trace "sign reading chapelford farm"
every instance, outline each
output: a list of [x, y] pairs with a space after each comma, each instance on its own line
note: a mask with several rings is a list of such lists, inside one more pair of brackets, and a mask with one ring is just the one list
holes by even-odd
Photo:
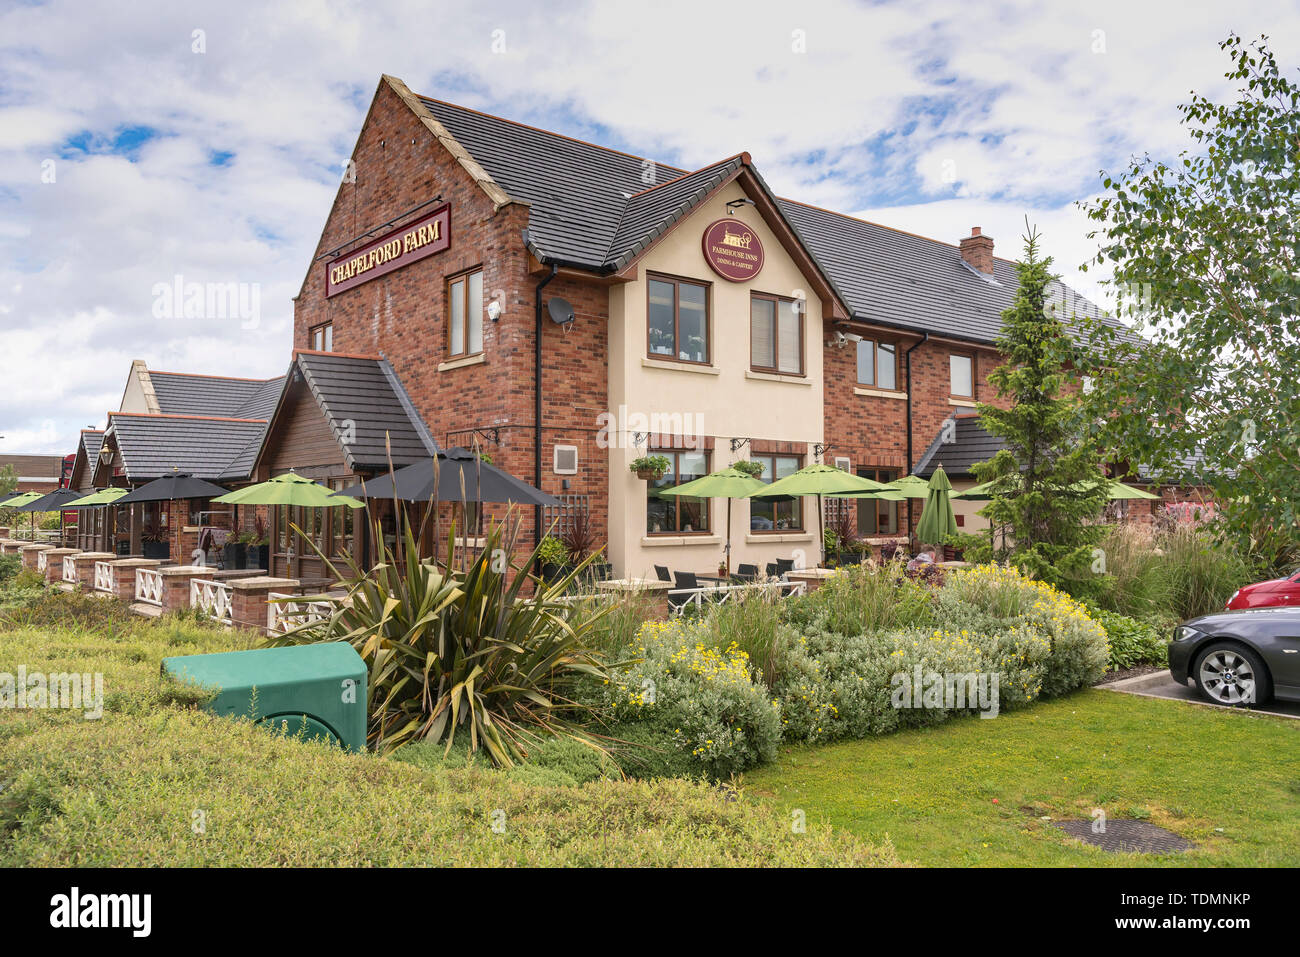
[[326, 297], [343, 292], [433, 254], [445, 251], [450, 246], [450, 204], [445, 204], [434, 211], [407, 225], [397, 228], [360, 248], [329, 263], [327, 268]]
[[723, 219], [714, 222], [704, 232], [702, 243], [704, 255], [709, 265], [718, 275], [732, 282], [742, 282], [754, 278], [759, 274], [764, 262], [764, 251], [756, 232], [737, 219]]

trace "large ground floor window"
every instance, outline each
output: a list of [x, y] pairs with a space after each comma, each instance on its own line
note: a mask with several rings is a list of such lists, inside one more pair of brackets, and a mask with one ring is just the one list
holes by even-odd
[[[873, 499], [858, 499], [857, 525], [859, 535], [881, 535], [896, 534], [898, 530], [898, 502]], [[892, 482], [899, 477], [897, 469], [892, 469], [869, 467], [860, 467], [856, 470], [858, 476], [882, 483]]]
[[[802, 531], [802, 499], [795, 497], [779, 497], [770, 499], [756, 498], [750, 499], [750, 531]], [[768, 483], [784, 478], [798, 471], [802, 466], [802, 458], [796, 455], [751, 454], [750, 459], [763, 465], [763, 472], [759, 477], [763, 482]]]
[[669, 458], [670, 466], [660, 478], [647, 482], [647, 535], [662, 534], [704, 532], [709, 530], [708, 499], [686, 496], [663, 495], [662, 491], [705, 476], [709, 468], [709, 453], [705, 451], [674, 451], [660, 450], [653, 453]]

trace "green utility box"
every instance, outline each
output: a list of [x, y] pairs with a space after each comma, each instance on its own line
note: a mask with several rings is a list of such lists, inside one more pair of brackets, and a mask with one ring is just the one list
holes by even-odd
[[367, 718], [366, 702], [367, 672], [364, 661], [345, 641], [254, 650], [165, 658], [161, 670], [181, 681], [218, 691], [207, 707], [217, 714], [235, 717], [247, 717], [291, 736], [302, 733], [308, 738], [326, 738], [352, 751], [365, 750]]

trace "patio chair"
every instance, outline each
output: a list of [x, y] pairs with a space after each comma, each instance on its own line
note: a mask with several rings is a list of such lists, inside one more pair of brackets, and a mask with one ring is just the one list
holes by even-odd
[[765, 567], [765, 573], [767, 578], [774, 578], [778, 576], [778, 568], [776, 562], [768, 562]]
[[776, 573], [779, 577], [784, 578], [786, 574], [794, 569], [794, 559], [788, 559], [778, 558], [775, 563], [776, 567]]
[[655, 565], [654, 568], [660, 581], [671, 582], [673, 579], [669, 569], [665, 566], [659, 565]]
[[[700, 587], [695, 572], [676, 572], [674, 586], [676, 590], [696, 589]], [[675, 595], [670, 592], [669, 596], [670, 607], [677, 608], [693, 600], [694, 595]]]
[[736, 580], [742, 582], [751, 582], [756, 580], [759, 576], [759, 567], [755, 564], [745, 564], [743, 563], [738, 566], [737, 571], [732, 577]]

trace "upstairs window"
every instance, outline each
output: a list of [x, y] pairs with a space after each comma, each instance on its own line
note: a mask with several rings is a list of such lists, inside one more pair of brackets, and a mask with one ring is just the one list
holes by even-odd
[[751, 370], [798, 375], [804, 374], [804, 342], [802, 316], [802, 304], [796, 300], [756, 294], [751, 298]]
[[481, 269], [449, 280], [447, 297], [449, 316], [449, 355], [453, 357], [474, 355], [482, 352], [483, 340], [483, 278]]
[[309, 331], [309, 346], [311, 350], [328, 352], [332, 350], [332, 321], [312, 327]]
[[973, 357], [968, 355], [951, 354], [950, 359], [950, 395], [955, 398], [973, 398], [974, 394], [973, 387]]
[[857, 342], [857, 380], [859, 385], [885, 390], [897, 390], [896, 344], [863, 339]]
[[648, 329], [647, 353], [649, 357], [704, 364], [710, 363], [709, 289], [707, 285], [665, 277], [653, 277], [647, 281], [648, 300], [647, 307]]

